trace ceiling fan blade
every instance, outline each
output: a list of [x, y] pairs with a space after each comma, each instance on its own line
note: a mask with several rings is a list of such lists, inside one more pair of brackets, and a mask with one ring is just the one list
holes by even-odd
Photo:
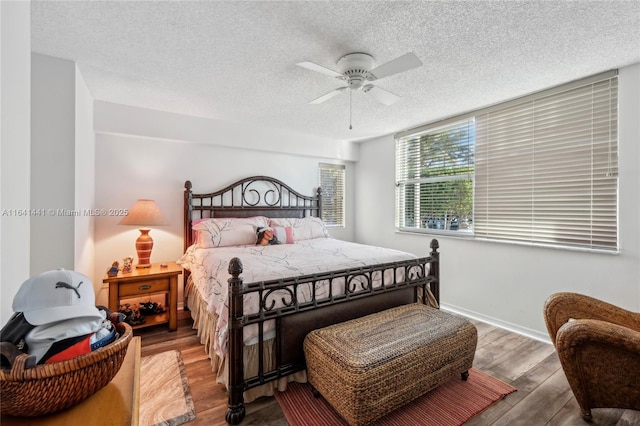
[[309, 102], [311, 104], [318, 104], [324, 102], [333, 97], [341, 93], [348, 88], [346, 87], [343, 87], [336, 89], [333, 91], [319, 97]]
[[302, 62], [295, 64], [297, 65], [304, 68], [314, 71], [322, 73], [330, 76], [339, 78], [344, 77], [343, 75], [337, 72], [319, 65], [315, 64], [316, 63], [305, 61], [307, 62]]
[[365, 93], [369, 93], [377, 100], [386, 105], [391, 105], [400, 99], [401, 97], [390, 92], [386, 90], [373, 85], [368, 85], [363, 88]]
[[370, 71], [370, 74], [374, 77], [370, 80], [382, 79], [391, 75], [403, 72], [421, 66], [422, 62], [412, 53], [408, 53], [379, 66]]

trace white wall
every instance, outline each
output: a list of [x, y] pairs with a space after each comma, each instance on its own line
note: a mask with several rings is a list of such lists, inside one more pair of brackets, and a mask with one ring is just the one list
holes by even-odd
[[[441, 301], [444, 308], [463, 313], [544, 340], [548, 338], [542, 315], [543, 303], [550, 294], [559, 291], [575, 291], [589, 294], [635, 311], [640, 311], [640, 171], [640, 64], [620, 69], [619, 80], [619, 170], [620, 176], [619, 195], [620, 255], [612, 255], [476, 241], [437, 235], [441, 250]], [[394, 141], [392, 135], [361, 143], [360, 160], [356, 168], [357, 193], [355, 198], [356, 212], [355, 239], [359, 242], [401, 249], [420, 255], [427, 255], [432, 236], [396, 233], [394, 227], [395, 190], [394, 183]]]
[[73, 212], [75, 205], [75, 65], [72, 61], [34, 53], [32, 57], [32, 69], [31, 115], [32, 119], [31, 148], [31, 208], [44, 211], [42, 215], [31, 216], [31, 257], [30, 274], [34, 275], [56, 268], [74, 269], [74, 228], [75, 216], [65, 215], [62, 211]]
[[30, 208], [29, 188], [30, 184], [30, 80], [31, 76], [30, 37], [30, 2], [0, 2], [0, 91], [1, 95], [0, 112], [0, 209], [3, 213], [0, 219], [0, 323], [5, 324], [12, 314], [12, 301], [22, 282], [29, 277], [30, 249], [30, 219], [28, 215], [18, 216], [11, 214], [18, 210], [23, 211]]
[[94, 207], [95, 175], [95, 139], [93, 127], [93, 99], [82, 76], [73, 61], [32, 53], [32, 85], [31, 108], [32, 115], [31, 154], [31, 207], [45, 214], [31, 216], [31, 276], [58, 267], [70, 269], [86, 274], [94, 281], [93, 235], [94, 219], [89, 212]]
[[[291, 134], [285, 135], [265, 129], [254, 129], [245, 132], [244, 126], [223, 122], [97, 102], [95, 106], [96, 138], [96, 209], [128, 209], [139, 198], [155, 199], [170, 224], [167, 226], [153, 228], [150, 234], [154, 240], [152, 262], [178, 259], [183, 253], [183, 196], [185, 180], [192, 180], [194, 192], [209, 192], [222, 188], [238, 179], [253, 175], [266, 175], [278, 178], [303, 194], [312, 194], [318, 186], [318, 162], [331, 162], [346, 165], [347, 181], [347, 226], [343, 229], [332, 229], [331, 234], [340, 239], [353, 240], [353, 162], [343, 159], [357, 157], [357, 149], [347, 144], [330, 140], [314, 140]], [[117, 225], [121, 217], [96, 217], [95, 238], [95, 277], [101, 277], [114, 260], [121, 262], [124, 256], [136, 256], [134, 244], [140, 232], [135, 228]], [[97, 303], [106, 303], [107, 291], [101, 288]], [[296, 139], [295, 149], [291, 148], [292, 139]], [[178, 301], [183, 301], [181, 292]]]
[[[75, 154], [75, 183], [74, 204], [77, 209], [84, 211], [88, 209], [93, 210], [95, 206], [95, 137], [93, 125], [93, 99], [81, 74], [76, 65], [75, 70]], [[74, 270], [84, 273], [92, 279], [95, 288], [99, 288], [101, 276], [94, 276], [95, 253], [94, 248], [94, 235], [95, 217], [91, 215], [83, 215], [76, 217], [74, 224], [74, 239], [73, 248]]]
[[97, 133], [111, 133], [161, 139], [228, 146], [258, 151], [286, 153], [296, 155], [328, 158], [345, 161], [356, 161], [358, 157], [357, 144], [304, 134], [283, 131], [279, 129], [258, 127], [248, 123], [236, 123], [227, 121], [189, 116], [98, 101], [95, 106], [95, 129]]

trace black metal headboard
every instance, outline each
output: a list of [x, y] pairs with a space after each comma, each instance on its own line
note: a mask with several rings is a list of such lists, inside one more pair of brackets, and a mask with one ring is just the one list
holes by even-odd
[[205, 218], [247, 217], [258, 216], [289, 218], [300, 218], [308, 216], [321, 217], [321, 188], [318, 188], [315, 195], [309, 196], [304, 195], [294, 190], [289, 186], [277, 179], [265, 176], [252, 176], [240, 180], [220, 190], [211, 193], [201, 194], [193, 194], [191, 181], [185, 181], [184, 202], [184, 250], [194, 243], [194, 235], [192, 229], [192, 223], [197, 220]]

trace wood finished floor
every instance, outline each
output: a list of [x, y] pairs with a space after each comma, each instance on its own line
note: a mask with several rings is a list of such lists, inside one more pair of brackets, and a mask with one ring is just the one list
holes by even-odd
[[[478, 426], [492, 425], [501, 426], [524, 426], [551, 425], [555, 426], [590, 425], [580, 418], [578, 406], [562, 370], [557, 356], [552, 346], [478, 321], [473, 321], [478, 330], [479, 339], [474, 366], [514, 386], [517, 390], [469, 421], [465, 425]], [[216, 383], [208, 358], [199, 342], [188, 312], [179, 311], [178, 331], [170, 332], [163, 325], [136, 330], [135, 334], [142, 337], [142, 356], [175, 349], [181, 350], [197, 415], [189, 426], [202, 425], [211, 426], [226, 425], [224, 418], [227, 400], [225, 390]], [[288, 425], [279, 406], [273, 397], [265, 397], [246, 406], [247, 414], [241, 425], [284, 426]], [[640, 425], [640, 411], [609, 409], [597, 409], [592, 411], [594, 419], [591, 426], [623, 426]]]

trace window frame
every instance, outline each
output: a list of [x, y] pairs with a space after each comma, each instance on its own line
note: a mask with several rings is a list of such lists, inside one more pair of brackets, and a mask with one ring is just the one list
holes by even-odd
[[[431, 185], [445, 191], [448, 182], [469, 182], [472, 201], [475, 176], [473, 169], [473, 117], [456, 118], [420, 127], [418, 131], [396, 136], [396, 229], [403, 232], [447, 234], [466, 236], [473, 236], [473, 205], [468, 213], [470, 224], [462, 229], [456, 219], [454, 230], [451, 218], [462, 216], [461, 211], [454, 210], [452, 215], [448, 216], [449, 209], [442, 215], [422, 211], [422, 204], [430, 202], [437, 205], [452, 199], [436, 196], [430, 199], [423, 199], [423, 192]], [[415, 224], [415, 215], [419, 216], [419, 226], [407, 226], [406, 212], [407, 194], [406, 188], [413, 186], [413, 220]], [[421, 167], [420, 162], [424, 160], [424, 154], [443, 153], [431, 166]], [[455, 138], [453, 143], [449, 144], [449, 137], [460, 131], [467, 136]], [[412, 158], [413, 166], [398, 158], [399, 150], [403, 158]], [[408, 176], [417, 173], [422, 174], [422, 169], [426, 169], [428, 176]], [[450, 162], [452, 156], [456, 167], [447, 164], [447, 158]], [[405, 218], [400, 217], [401, 210], [405, 213]], [[464, 144], [466, 140], [466, 155]]]

